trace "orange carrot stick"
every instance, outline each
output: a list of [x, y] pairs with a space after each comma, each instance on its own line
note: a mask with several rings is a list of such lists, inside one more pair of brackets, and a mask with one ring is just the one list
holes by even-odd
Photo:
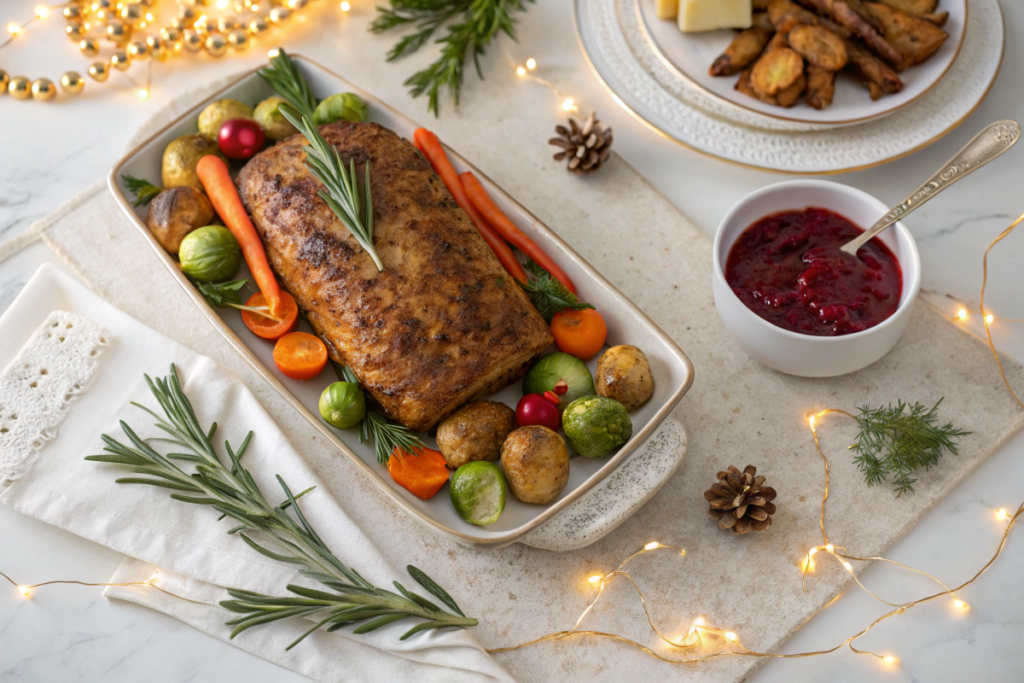
[[457, 203], [469, 216], [483, 238], [491, 248], [501, 263], [513, 278], [525, 283], [527, 279], [526, 273], [508, 245], [488, 222], [482, 216], [467, 196], [456, 172], [436, 135], [421, 127], [414, 132], [414, 142], [417, 147], [427, 158]]
[[263, 245], [243, 205], [225, 162], [217, 156], [209, 155], [200, 159], [196, 170], [210, 200], [218, 214], [239, 243], [244, 258], [256, 283], [267, 302], [272, 315], [279, 315], [281, 304], [281, 291], [268, 262]]
[[528, 256], [575, 295], [576, 290], [571, 280], [546, 253], [513, 223], [492, 200], [478, 179], [469, 171], [459, 176], [468, 197], [481, 214], [505, 240]]

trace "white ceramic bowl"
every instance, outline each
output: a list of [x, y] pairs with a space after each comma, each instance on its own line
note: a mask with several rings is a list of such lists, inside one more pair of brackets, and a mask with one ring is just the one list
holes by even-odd
[[902, 272], [902, 291], [898, 308], [892, 316], [878, 325], [858, 333], [834, 337], [823, 337], [800, 334], [776, 326], [754, 313], [739, 299], [728, 285], [725, 276], [725, 266], [731, 247], [742, 233], [761, 218], [783, 211], [819, 207], [841, 214], [862, 228], [870, 227], [890, 209], [887, 205], [861, 190], [837, 183], [819, 180], [794, 180], [765, 187], [744, 199], [725, 216], [715, 237], [713, 256], [713, 289], [716, 308], [723, 323], [744, 350], [754, 359], [769, 367], [788, 374], [807, 377], [828, 377], [852, 373], [874, 363], [890, 351], [900, 338], [909, 320], [911, 306], [920, 291], [921, 265], [917, 246], [908, 229], [900, 221], [879, 236], [898, 258]]

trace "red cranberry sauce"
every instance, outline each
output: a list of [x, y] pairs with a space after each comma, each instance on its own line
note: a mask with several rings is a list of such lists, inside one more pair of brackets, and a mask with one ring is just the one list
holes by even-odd
[[863, 231], [843, 216], [823, 208], [809, 208], [803, 211], [788, 211], [765, 217], [746, 229], [731, 249], [726, 266], [726, 281], [745, 305], [762, 318], [783, 329], [814, 336], [836, 336], [850, 334], [873, 327], [893, 315], [899, 304], [902, 286], [901, 268], [894, 254], [877, 238], [870, 240], [853, 258], [839, 249]]

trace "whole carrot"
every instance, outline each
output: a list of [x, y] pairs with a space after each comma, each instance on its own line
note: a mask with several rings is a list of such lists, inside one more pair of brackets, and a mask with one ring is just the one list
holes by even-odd
[[279, 315], [281, 303], [281, 291], [268, 262], [263, 245], [243, 205], [225, 162], [217, 156], [209, 155], [202, 158], [197, 165], [197, 173], [214, 208], [239, 243], [242, 253], [256, 283], [267, 302], [271, 315]]
[[504, 239], [524, 253], [574, 294], [576, 290], [571, 280], [546, 253], [513, 223], [492, 200], [477, 178], [469, 171], [458, 176], [469, 199], [482, 215]]
[[506, 270], [517, 280], [525, 283], [527, 279], [526, 273], [508, 245], [488, 222], [484, 219], [465, 193], [457, 173], [448, 158], [437, 136], [428, 130], [421, 128], [414, 131], [414, 144], [427, 158], [452, 195], [456, 202], [468, 215], [480, 234], [490, 247]]

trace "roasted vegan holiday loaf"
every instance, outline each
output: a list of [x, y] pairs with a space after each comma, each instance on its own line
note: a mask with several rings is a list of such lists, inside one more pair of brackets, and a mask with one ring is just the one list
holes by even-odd
[[369, 162], [374, 214], [373, 241], [385, 268], [382, 273], [317, 193], [323, 187], [304, 166], [303, 136], [295, 135], [253, 157], [238, 176], [239, 192], [263, 241], [272, 268], [326, 344], [332, 359], [349, 366], [388, 416], [416, 431], [427, 431], [462, 404], [489, 395], [522, 375], [532, 359], [553, 341], [548, 326], [513, 279], [509, 276], [427, 161], [411, 144], [378, 124], [339, 122], [320, 127], [321, 135], [338, 150], [345, 164], [354, 159], [360, 181]]

